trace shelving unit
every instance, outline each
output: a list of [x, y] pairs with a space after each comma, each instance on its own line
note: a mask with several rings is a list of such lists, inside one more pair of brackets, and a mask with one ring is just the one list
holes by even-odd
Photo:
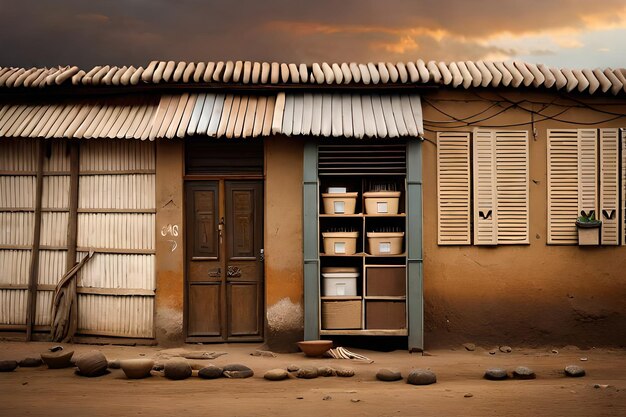
[[[317, 221], [318, 226], [320, 274], [319, 279], [319, 335], [324, 336], [354, 335], [369, 336], [408, 336], [406, 231], [407, 227], [406, 202], [406, 177], [402, 175], [381, 175], [344, 174], [319, 176], [319, 203]], [[322, 273], [326, 267], [345, 267], [358, 268], [360, 275], [357, 279], [357, 294], [353, 296], [326, 296], [323, 291], [323, 282]], [[384, 214], [365, 214], [365, 204], [364, 193], [378, 186], [383, 185], [400, 192], [398, 213]], [[326, 192], [329, 187], [345, 187], [350, 192], [358, 192], [355, 214], [325, 214], [321, 194]], [[332, 254], [324, 253], [322, 232], [334, 230], [350, 230], [360, 232], [356, 242], [357, 254]], [[367, 233], [381, 230], [404, 232], [401, 254], [372, 255], [369, 251]]]

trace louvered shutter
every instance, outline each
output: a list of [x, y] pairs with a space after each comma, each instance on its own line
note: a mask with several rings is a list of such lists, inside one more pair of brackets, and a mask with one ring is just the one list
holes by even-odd
[[529, 194], [528, 190], [529, 174], [528, 145], [528, 131], [495, 131], [496, 196], [497, 207], [496, 212], [497, 216], [497, 244], [529, 244]]
[[621, 200], [620, 205], [621, 215], [621, 239], [622, 245], [626, 245], [626, 129], [620, 129], [621, 133]]
[[578, 132], [574, 129], [561, 129], [559, 130], [548, 130], [548, 150], [547, 161], [548, 183], [548, 244], [574, 244], [578, 243], [577, 231], [575, 221], [578, 215]]
[[593, 211], [597, 219], [601, 219], [597, 208], [597, 186], [598, 182], [597, 171], [598, 173], [597, 161], [598, 157], [597, 152], [597, 129], [578, 129], [578, 213], [584, 212], [586, 216]]
[[493, 245], [497, 244], [497, 214], [496, 191], [495, 140], [495, 133], [492, 131], [474, 129], [473, 151], [474, 219], [474, 244], [479, 245]]
[[619, 145], [619, 131], [616, 127], [615, 129], [600, 129], [600, 211], [598, 214], [599, 219], [602, 220], [601, 235], [601, 244], [606, 245], [615, 245], [619, 244], [619, 185], [618, 181]]
[[470, 134], [465, 132], [437, 133], [437, 176], [438, 198], [438, 244], [443, 245], [466, 245], [471, 243], [470, 229]]

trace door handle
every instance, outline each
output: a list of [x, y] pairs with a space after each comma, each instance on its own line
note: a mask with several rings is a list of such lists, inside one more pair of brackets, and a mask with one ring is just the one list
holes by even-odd
[[259, 261], [262, 262], [264, 262], [264, 249], [260, 249], [259, 257]]
[[219, 244], [221, 245], [223, 242], [223, 231], [225, 223], [224, 218], [222, 216], [218, 224], [218, 228]]
[[221, 277], [221, 268], [219, 267], [212, 270], [209, 270], [208, 274], [210, 278], [211, 277]]

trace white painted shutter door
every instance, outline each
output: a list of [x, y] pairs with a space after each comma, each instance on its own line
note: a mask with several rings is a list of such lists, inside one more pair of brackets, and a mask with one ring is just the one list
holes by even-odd
[[462, 132], [442, 132], [437, 134], [437, 169], [438, 203], [438, 244], [443, 245], [467, 245], [471, 243], [470, 229], [470, 134]]
[[597, 187], [598, 181], [597, 174], [598, 170], [597, 163], [598, 156], [597, 145], [598, 147], [597, 129], [578, 129], [578, 215], [583, 211], [588, 216], [592, 210], [598, 220], [600, 218], [597, 205]]
[[497, 200], [496, 216], [497, 220], [497, 244], [529, 244], [529, 191], [528, 186], [529, 178], [528, 131], [495, 131], [496, 196]]
[[495, 132], [476, 129], [474, 131], [473, 151], [474, 219], [474, 244], [479, 245], [493, 245], [497, 244], [497, 215], [496, 192], [496, 179], [495, 154], [494, 150], [495, 144]]
[[601, 244], [606, 245], [619, 245], [619, 183], [618, 179], [619, 149], [619, 131], [616, 127], [615, 129], [600, 129], [600, 211], [597, 216], [602, 221], [601, 234]]
[[578, 207], [578, 131], [574, 129], [559, 129], [557, 130], [548, 130], [548, 150], [547, 161], [548, 183], [548, 244], [577, 244], [578, 240], [575, 222], [579, 212]]

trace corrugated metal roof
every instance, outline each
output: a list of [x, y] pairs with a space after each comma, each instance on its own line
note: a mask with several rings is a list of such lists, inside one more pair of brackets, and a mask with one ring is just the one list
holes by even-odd
[[193, 94], [188, 93], [136, 99], [132, 102], [114, 99], [72, 101], [56, 104], [12, 104], [0, 105], [0, 137], [79, 138], [122, 138], [147, 139], [183, 137], [198, 135], [224, 138], [239, 138], [267, 136], [271, 134], [386, 138], [404, 136], [416, 136], [423, 131], [421, 103], [418, 95], [342, 94], [297, 94], [280, 92], [269, 95], [224, 94], [209, 93]]
[[41, 87], [66, 84], [92, 86], [120, 86], [171, 83], [178, 84], [211, 83], [234, 85], [275, 84], [313, 84], [328, 85], [351, 84], [374, 85], [405, 84], [429, 84], [449, 86], [456, 88], [501, 87], [531, 87], [557, 90], [585, 92], [591, 94], [609, 92], [614, 95], [626, 92], [626, 68], [580, 69], [555, 68], [519, 61], [507, 62], [473, 61], [442, 62], [417, 60], [408, 62], [388, 63], [383, 62], [362, 64], [352, 63], [313, 63], [312, 65], [242, 61], [198, 62], [153, 61], [145, 68], [107, 66], [97, 66], [89, 70], [82, 70], [77, 67], [29, 68], [0, 67], [0, 88]]

